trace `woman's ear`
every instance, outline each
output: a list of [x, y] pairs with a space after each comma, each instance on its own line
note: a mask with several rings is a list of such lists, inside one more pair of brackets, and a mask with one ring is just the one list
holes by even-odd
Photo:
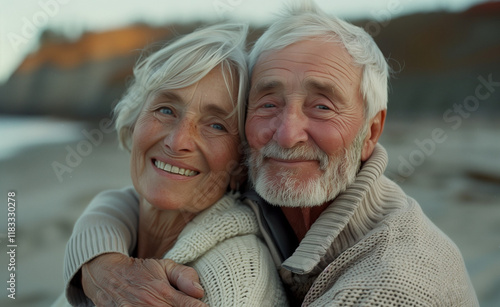
[[361, 161], [366, 161], [371, 155], [382, 133], [384, 126], [386, 115], [387, 110], [384, 109], [380, 111], [370, 120], [368, 129], [363, 145], [361, 156]]

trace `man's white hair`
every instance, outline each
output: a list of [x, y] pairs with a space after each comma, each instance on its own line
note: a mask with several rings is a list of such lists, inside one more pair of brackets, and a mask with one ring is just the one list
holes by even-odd
[[255, 43], [249, 55], [249, 69], [250, 75], [256, 63], [263, 52], [274, 50], [280, 50], [292, 44], [309, 39], [323, 39], [330, 42], [337, 42], [343, 44], [352, 58], [355, 65], [360, 65], [363, 69], [360, 91], [364, 101], [365, 120], [368, 121], [380, 111], [387, 108], [389, 67], [385, 58], [371, 36], [363, 29], [340, 19], [326, 14], [312, 1], [292, 2], [278, 20], [271, 25]]

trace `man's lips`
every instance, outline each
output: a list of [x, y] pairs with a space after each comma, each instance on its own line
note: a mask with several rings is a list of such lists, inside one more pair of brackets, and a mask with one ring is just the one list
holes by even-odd
[[266, 160], [273, 163], [278, 165], [289, 166], [297, 166], [309, 164], [314, 163], [312, 164], [317, 164], [320, 162], [316, 160], [296, 159], [281, 159], [277, 158], [267, 157]]
[[188, 177], [191, 177], [196, 175], [200, 173], [196, 171], [178, 167], [158, 160], [154, 160], [154, 164], [157, 168], [167, 172], [169, 173], [176, 174]]

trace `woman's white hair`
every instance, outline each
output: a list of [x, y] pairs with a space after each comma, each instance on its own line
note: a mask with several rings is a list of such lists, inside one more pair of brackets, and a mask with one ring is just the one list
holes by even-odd
[[360, 90], [365, 103], [364, 112], [365, 120], [368, 121], [380, 111], [387, 108], [389, 67], [384, 56], [370, 35], [361, 28], [335, 17], [329, 16], [311, 1], [302, 1], [292, 3], [278, 21], [272, 24], [256, 42], [249, 55], [249, 70], [251, 75], [254, 66], [263, 52], [274, 50], [280, 50], [294, 43], [310, 39], [324, 39], [330, 42], [338, 42], [343, 44], [355, 63], [363, 68], [363, 72]]
[[202, 28], [179, 38], [137, 63], [133, 70], [134, 78], [124, 95], [114, 109], [115, 125], [121, 146], [130, 150], [131, 138], [134, 126], [145, 103], [163, 91], [170, 89], [177, 89], [189, 86], [199, 81], [212, 70], [220, 65], [229, 94], [233, 97], [231, 92], [234, 82], [238, 82], [238, 96], [234, 110], [237, 114], [239, 131], [241, 140], [244, 140], [244, 120], [246, 104], [246, 94], [248, 82], [248, 73], [245, 49], [248, 26], [241, 24], [232, 24], [226, 23]]

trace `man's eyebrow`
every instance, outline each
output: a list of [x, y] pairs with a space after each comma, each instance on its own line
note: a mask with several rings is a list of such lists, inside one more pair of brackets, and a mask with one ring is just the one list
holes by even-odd
[[272, 90], [280, 89], [284, 87], [282, 82], [275, 80], [264, 80], [257, 82], [257, 84], [251, 88], [251, 94], [255, 94], [264, 92]]
[[305, 85], [308, 91], [313, 91], [321, 93], [327, 96], [340, 102], [349, 100], [345, 93], [342, 89], [335, 84], [330, 82], [325, 82], [317, 80], [307, 80]]
[[321, 92], [326, 94], [332, 97], [338, 95], [340, 95], [339, 94], [334, 85], [329, 83], [321, 82], [317, 80], [308, 80], [306, 83], [306, 89], [309, 90], [313, 90]]

